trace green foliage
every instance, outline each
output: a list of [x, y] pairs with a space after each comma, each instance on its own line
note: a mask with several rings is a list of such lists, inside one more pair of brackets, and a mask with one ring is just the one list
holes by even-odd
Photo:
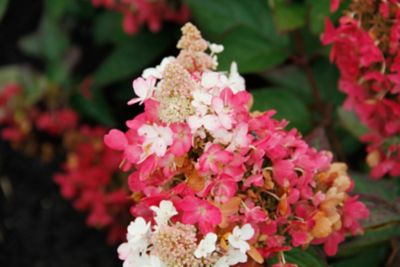
[[165, 52], [165, 50], [169, 48], [176, 42], [178, 34], [175, 32], [164, 31], [159, 34], [154, 34], [144, 31], [131, 38], [130, 38], [118, 45], [114, 51], [108, 56], [94, 74], [94, 81], [95, 85], [101, 87], [120, 80], [127, 79], [127, 81], [132, 79], [134, 75], [140, 73], [144, 68], [148, 67]]
[[9, 0], [0, 0], [0, 21], [1, 21], [4, 15], [7, 8], [7, 7]]
[[47, 76], [52, 81], [60, 84], [65, 83], [68, 75], [69, 68], [66, 57], [70, 44], [69, 38], [65, 31], [54, 21], [49, 17], [44, 17], [41, 22], [38, 31], [21, 39], [19, 43], [20, 48], [26, 53], [35, 57], [44, 58], [47, 62]]
[[253, 93], [254, 101], [253, 110], [265, 111], [266, 110], [273, 109], [277, 110], [276, 118], [281, 119], [285, 119], [290, 122], [289, 126], [290, 128], [294, 127], [300, 130], [301, 132], [306, 133], [311, 130], [312, 126], [311, 115], [304, 103], [296, 97], [293, 93], [289, 91], [284, 88], [262, 88], [264, 89], [259, 89], [252, 92]]
[[225, 50], [220, 60], [220, 69], [228, 69], [231, 61], [237, 61], [241, 72], [244, 73], [260, 71], [276, 66], [283, 62], [289, 55], [288, 46], [288, 37], [278, 33], [275, 27], [270, 8], [266, 0], [241, 1], [243, 0], [206, 0], [202, 1], [192, 0], [186, 0], [192, 11], [195, 21], [206, 36], [213, 42], [221, 43], [225, 46]]
[[282, 32], [294, 30], [306, 25], [307, 6], [299, 2], [294, 2], [290, 3], [284, 0], [276, 0], [274, 1], [270, 1], [272, 7], [274, 11], [274, 16], [278, 29]]
[[[295, 248], [290, 251], [284, 253], [284, 256], [287, 262], [296, 264], [301, 267], [327, 267], [328, 265], [325, 260], [321, 259], [321, 254], [316, 251], [316, 249], [310, 248], [306, 250], [304, 250], [297, 248]], [[276, 256], [274, 259], [267, 263], [277, 263], [278, 261]]]
[[111, 113], [110, 109], [104, 96], [100, 90], [92, 90], [93, 95], [91, 98], [87, 98], [82, 95], [78, 93], [73, 95], [71, 98], [71, 103], [74, 108], [85, 118], [108, 126], [115, 126], [116, 122]]
[[392, 181], [386, 180], [375, 181], [366, 175], [358, 174], [352, 174], [355, 184], [354, 193], [360, 194], [360, 200], [370, 209], [370, 217], [362, 223], [365, 229], [364, 235], [351, 238], [345, 243], [340, 246], [340, 251], [336, 256], [337, 258], [348, 257], [352, 257], [356, 254], [359, 253], [372, 246], [385, 244], [391, 239], [400, 237], [400, 200], [399, 196], [400, 190], [400, 183]]

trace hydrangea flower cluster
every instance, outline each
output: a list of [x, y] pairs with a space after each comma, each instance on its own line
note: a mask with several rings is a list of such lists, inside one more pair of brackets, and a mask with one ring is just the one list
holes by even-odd
[[[325, 45], [332, 44], [331, 59], [338, 66], [341, 75], [339, 83], [339, 87], [347, 96], [344, 107], [355, 111], [362, 123], [369, 127], [369, 133], [362, 137], [362, 141], [368, 143], [368, 153], [367, 162], [372, 168], [372, 177], [380, 178], [387, 174], [394, 176], [400, 176], [400, 3], [396, 0], [364, 0], [362, 1], [351, 1], [349, 8], [341, 18], [339, 26], [335, 29], [330, 20], [326, 22], [325, 32], [322, 36], [322, 41]], [[339, 5], [339, 0], [331, 2], [334, 11]]]
[[[109, 147], [122, 152], [122, 168], [129, 173], [128, 184], [135, 202], [130, 211], [137, 218], [128, 229], [128, 242], [123, 244], [119, 250], [125, 266], [232, 266], [242, 263], [252, 266], [263, 263], [265, 259], [289, 250], [293, 247], [306, 247], [311, 244], [324, 244], [325, 251], [330, 255], [335, 254], [346, 233], [357, 234], [362, 232], [359, 220], [368, 217], [368, 209], [348, 193], [353, 185], [347, 173], [345, 164], [332, 162], [332, 155], [328, 152], [319, 152], [308, 146], [295, 129], [289, 131], [285, 130], [286, 121], [277, 121], [271, 117], [276, 111], [250, 112], [252, 97], [245, 89], [245, 82], [238, 72], [234, 62], [229, 73], [216, 71], [218, 60], [216, 54], [222, 52], [224, 47], [206, 42], [194, 25], [187, 23], [182, 29], [183, 35], [177, 46], [180, 50], [179, 56], [165, 58], [159, 66], [145, 70], [142, 76], [133, 81], [133, 88], [137, 97], [128, 102], [144, 104], [144, 112], [126, 123], [128, 130], [124, 132], [113, 128], [103, 139]], [[186, 244], [181, 248], [174, 250], [175, 244]], [[281, 260], [280, 266], [288, 266]]]
[[125, 230], [130, 218], [129, 209], [131, 203], [127, 187], [124, 182], [126, 177], [119, 169], [120, 154], [103, 145], [102, 138], [106, 132], [105, 128], [99, 126], [95, 127], [82, 126], [77, 130], [65, 136], [64, 137], [64, 145], [68, 150], [66, 162], [63, 165], [63, 171], [55, 174], [54, 179], [59, 186], [63, 197], [72, 201], [75, 208], [80, 211], [87, 213], [87, 224], [92, 227], [104, 229], [108, 229], [108, 239], [109, 243], [114, 243], [124, 239], [125, 234]]
[[[73, 130], [78, 125], [78, 116], [75, 112], [58, 101], [52, 96], [53, 92], [47, 92], [48, 94], [43, 96], [38, 102], [29, 100], [23, 87], [17, 84], [6, 84], [0, 91], [0, 134], [2, 139], [10, 142], [16, 149], [26, 150], [27, 154], [41, 154], [43, 159], [51, 159], [54, 152], [54, 150], [50, 142], [46, 142], [44, 136], [52, 138], [61, 136], [66, 132]], [[64, 123], [59, 123], [61, 121]]]
[[177, 1], [174, 6], [167, 0], [91, 0], [94, 7], [103, 7], [121, 13], [123, 16], [123, 28], [126, 33], [132, 35], [138, 32], [143, 24], [147, 24], [149, 28], [152, 32], [157, 32], [161, 29], [163, 21], [169, 21], [181, 24], [187, 21], [190, 16], [190, 12], [187, 6]]

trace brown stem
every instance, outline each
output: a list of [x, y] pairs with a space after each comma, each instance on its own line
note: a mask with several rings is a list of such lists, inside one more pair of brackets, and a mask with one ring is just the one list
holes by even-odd
[[335, 131], [333, 127], [333, 107], [331, 103], [325, 102], [321, 96], [313, 71], [311, 67], [309, 59], [305, 51], [303, 40], [300, 32], [297, 30], [293, 32], [293, 34], [295, 45], [298, 53], [298, 57], [293, 61], [303, 69], [310, 87], [311, 91], [314, 101], [313, 105], [320, 113], [322, 117], [320, 122], [325, 129], [328, 135], [329, 140], [333, 149], [339, 160], [344, 160], [344, 156], [340, 141], [337, 137]]

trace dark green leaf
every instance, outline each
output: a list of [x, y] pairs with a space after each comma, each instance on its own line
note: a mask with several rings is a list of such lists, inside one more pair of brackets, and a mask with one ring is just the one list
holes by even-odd
[[337, 110], [339, 121], [342, 127], [344, 128], [354, 136], [358, 138], [359, 138], [363, 135], [368, 132], [368, 128], [361, 123], [359, 119], [354, 112], [343, 109], [345, 108], [339, 107]]
[[241, 1], [243, 0], [205, 0], [201, 1], [193, 0], [186, 0], [193, 14], [194, 19], [202, 31], [210, 41], [223, 43], [225, 47], [223, 55], [221, 55], [221, 69], [227, 69], [231, 61], [234, 60], [238, 62], [241, 72], [249, 72], [260, 71], [271, 67], [281, 63], [286, 59], [289, 53], [287, 36], [281, 35], [277, 33], [267, 1], [263, 0]]
[[120, 42], [125, 40], [129, 38], [125, 32], [123, 32], [122, 25], [122, 17], [120, 13], [112, 12], [105, 12], [100, 15], [96, 17], [94, 22], [93, 29], [93, 33], [95, 40], [98, 44], [102, 44], [108, 42]]
[[373, 181], [366, 175], [352, 173], [351, 175], [355, 182], [354, 194], [359, 194], [359, 200], [363, 202], [368, 208], [370, 210], [370, 214], [369, 218], [363, 221], [362, 224], [365, 230], [364, 235], [350, 238], [346, 242], [341, 245], [337, 257], [343, 257], [356, 254], [368, 247], [383, 243], [395, 237], [400, 237], [400, 210], [398, 206], [399, 199], [398, 195], [399, 191], [399, 183], [394, 180], [387, 180]]
[[273, 2], [274, 17], [279, 30], [283, 32], [288, 31], [294, 30], [301, 27], [305, 25], [306, 22], [307, 6], [301, 3], [292, 2], [288, 3], [282, 0], [277, 0]]
[[271, 43], [264, 37], [255, 31], [239, 26], [234, 29], [223, 38], [222, 42], [225, 47], [225, 50], [219, 58], [220, 68], [223, 69], [229, 69], [230, 64], [234, 61], [238, 62], [239, 70], [242, 73], [256, 72], [270, 68], [280, 64], [285, 60], [288, 55], [288, 51], [286, 49]]
[[381, 245], [389, 240], [400, 236], [400, 224], [396, 223], [394, 224], [390, 224], [379, 227], [372, 229], [367, 230], [364, 235], [352, 238], [348, 238], [346, 242], [340, 245], [338, 254], [335, 257], [339, 258], [344, 257], [348, 257], [365, 250], [367, 248], [373, 246]]
[[55, 0], [57, 1], [51, 0], [46, 0], [46, 10], [48, 15], [53, 19], [60, 19], [64, 13], [68, 10], [68, 7], [75, 1], [67, 0]]
[[307, 0], [307, 1], [310, 6], [310, 16], [309, 14], [310, 22], [310, 28], [313, 33], [318, 34], [322, 33], [324, 29], [324, 19], [330, 15], [330, 1], [332, 0]]
[[133, 75], [138, 73], [151, 64], [163, 54], [167, 48], [171, 47], [173, 42], [177, 42], [177, 36], [175, 32], [165, 30], [158, 34], [153, 34], [145, 32], [138, 34], [117, 47], [106, 59], [96, 71], [94, 75], [94, 84], [97, 86], [104, 86], [110, 83], [123, 79], [134, 78]]
[[388, 257], [390, 249], [388, 245], [381, 245], [383, 246], [372, 247], [368, 247], [364, 249], [358, 253], [348, 258], [341, 259], [333, 262], [332, 267], [356, 267], [361, 266], [376, 267], [380, 267], [385, 266]]
[[282, 88], [264, 88], [253, 91], [254, 101], [253, 110], [266, 111], [264, 110], [273, 109], [277, 110], [276, 118], [281, 119], [285, 119], [290, 122], [289, 127], [294, 127], [303, 133], [309, 132], [312, 128], [311, 119], [311, 115], [304, 103], [291, 92]]
[[8, 4], [9, 0], [0, 0], [0, 21], [1, 21], [6, 11]]
[[99, 123], [111, 126], [115, 125], [115, 120], [111, 114], [109, 107], [103, 95], [100, 90], [96, 89], [92, 91], [94, 96], [90, 99], [85, 98], [82, 94], [73, 95], [71, 101], [73, 106], [84, 118], [91, 119]]
[[[299, 67], [294, 65], [290, 65], [281, 68], [275, 69], [266, 73], [265, 76], [277, 86], [284, 87], [290, 90], [308, 104], [312, 103], [314, 100], [311, 91], [310, 84], [305, 74], [305, 71]], [[317, 88], [324, 100], [337, 106], [342, 104], [345, 96], [338, 90], [337, 86], [338, 74], [337, 69], [324, 58], [320, 58], [314, 61], [311, 66], [313, 73], [313, 77], [317, 86]]]
[[[315, 249], [311, 248], [304, 250], [297, 248], [293, 248], [292, 250], [284, 253], [285, 258], [286, 262], [296, 264], [300, 267], [327, 267], [328, 265], [316, 251]], [[277, 263], [278, 261], [276, 257], [275, 258], [267, 262], [270, 263]]]

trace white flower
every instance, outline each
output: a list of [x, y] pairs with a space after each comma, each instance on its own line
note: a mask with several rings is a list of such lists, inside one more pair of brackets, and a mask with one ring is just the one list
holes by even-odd
[[153, 255], [149, 255], [144, 253], [142, 254], [133, 255], [129, 256], [125, 261], [124, 260], [123, 267], [165, 267], [167, 266], [157, 257]]
[[131, 222], [128, 227], [128, 231], [127, 236], [128, 242], [133, 243], [140, 241], [146, 238], [149, 232], [150, 228], [150, 222], [148, 223], [141, 217], [137, 217], [134, 222]]
[[211, 88], [218, 87], [221, 85], [221, 74], [217, 72], [207, 71], [202, 74], [201, 81], [201, 86], [207, 89]]
[[224, 46], [219, 44], [211, 43], [209, 43], [209, 48], [212, 54], [217, 54], [223, 52], [224, 48]]
[[120, 259], [125, 261], [123, 265], [125, 267], [141, 266], [141, 262], [144, 260], [141, 257], [146, 251], [148, 247], [148, 239], [150, 232], [150, 223], [146, 223], [146, 221], [141, 217], [137, 217], [134, 222], [129, 223], [127, 237], [128, 242], [122, 243], [118, 248], [118, 254]]
[[141, 265], [137, 265], [139, 266], [144, 267], [166, 267], [166, 266], [157, 256], [151, 255], [147, 258], [147, 260], [148, 261]]
[[208, 110], [212, 100], [212, 96], [210, 93], [199, 90], [195, 90], [192, 94], [193, 99], [191, 103], [192, 105], [195, 109], [197, 113], [201, 115], [205, 115], [206, 114]]
[[232, 234], [229, 235], [228, 238], [229, 243], [233, 248], [238, 249], [243, 253], [246, 253], [250, 248], [249, 244], [246, 241], [251, 239], [252, 238], [254, 234], [254, 230], [251, 226], [250, 224], [244, 224], [241, 229], [237, 226], [234, 228]]
[[224, 257], [219, 258], [217, 262], [214, 265], [214, 267], [228, 267], [231, 265], [228, 262], [228, 257], [226, 256], [222, 256]]
[[164, 127], [156, 125], [150, 126], [152, 125], [144, 125], [138, 129], [138, 133], [140, 136], [144, 136], [145, 139], [142, 146], [145, 154], [145, 157], [151, 154], [155, 154], [160, 157], [164, 156], [166, 152], [168, 146], [172, 144], [173, 140], [173, 134], [172, 130], [168, 127]]
[[146, 80], [140, 77], [133, 81], [132, 86], [134, 90], [135, 94], [139, 97], [131, 99], [128, 103], [128, 105], [131, 105], [137, 103], [141, 104], [147, 99], [151, 98], [153, 94], [155, 88], [156, 80], [154, 77], [150, 77]]
[[229, 265], [235, 265], [239, 263], [243, 263], [247, 262], [247, 257], [246, 253], [234, 248], [230, 247], [228, 250], [227, 257], [227, 261]]
[[196, 249], [194, 254], [196, 258], [205, 258], [210, 254], [215, 251], [216, 247], [217, 235], [214, 233], [208, 233], [200, 242], [197, 248]]
[[240, 91], [244, 91], [245, 89], [245, 81], [243, 77], [238, 73], [238, 68], [236, 62], [232, 62], [231, 64], [229, 76], [228, 80], [226, 85], [234, 92], [232, 93], [236, 93]]
[[247, 262], [247, 257], [246, 253], [244, 253], [237, 249], [235, 249], [230, 246], [228, 249], [228, 250], [227, 254], [218, 259], [219, 260], [215, 263], [214, 267], [227, 267], [235, 265], [239, 263], [243, 263]]
[[167, 65], [172, 61], [175, 60], [175, 57], [171, 56], [170, 57], [166, 57], [161, 61], [160, 65], [158, 65], [154, 68], [148, 68], [143, 71], [142, 76], [142, 77], [146, 79], [152, 76], [158, 79], [160, 79], [163, 77], [163, 73], [166, 66]]
[[149, 208], [154, 211], [156, 215], [154, 219], [156, 222], [158, 227], [159, 226], [166, 225], [170, 219], [172, 217], [178, 214], [176, 210], [171, 201], [162, 200], [160, 203], [159, 207], [153, 206]]
[[226, 150], [229, 151], [234, 151], [238, 148], [240, 148], [248, 146], [249, 142], [249, 138], [247, 137], [248, 131], [248, 125], [244, 123], [240, 123], [233, 131], [233, 135], [232, 133], [230, 143]]

